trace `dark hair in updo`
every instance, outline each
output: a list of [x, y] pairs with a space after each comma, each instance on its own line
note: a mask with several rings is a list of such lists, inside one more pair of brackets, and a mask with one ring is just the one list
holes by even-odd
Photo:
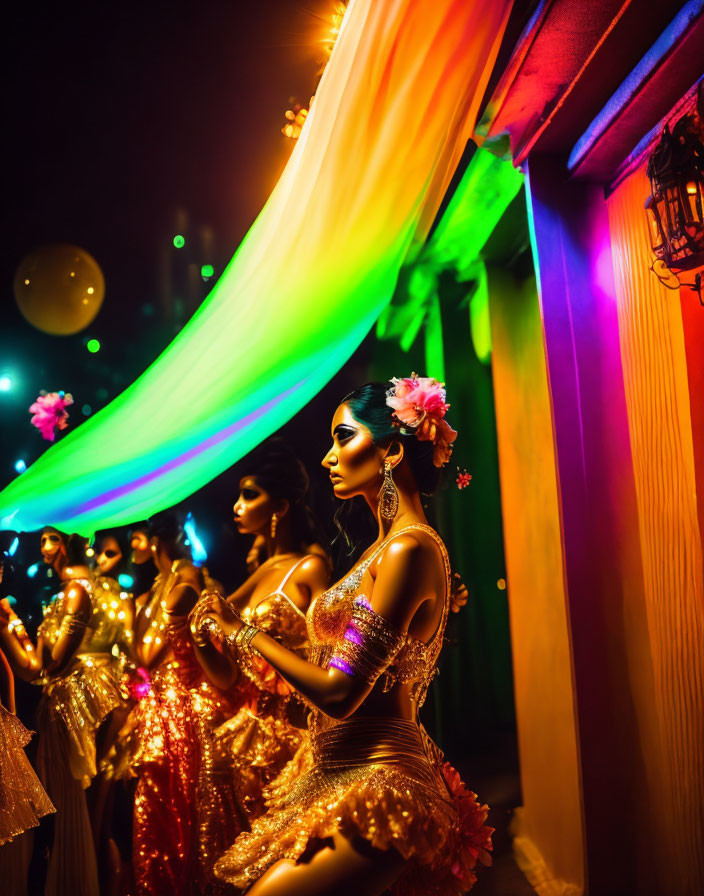
[[65, 537], [66, 554], [67, 566], [87, 565], [88, 561], [86, 551], [89, 545], [89, 540], [78, 534], [74, 533]]
[[286, 500], [289, 504], [289, 509], [292, 533], [300, 548], [305, 549], [313, 543], [325, 544], [326, 540], [316, 519], [308, 504], [310, 481], [306, 468], [295, 453], [281, 439], [273, 438], [264, 442], [255, 449], [238, 465], [242, 475], [250, 475], [254, 477], [261, 488], [276, 500]]
[[148, 520], [147, 536], [158, 538], [160, 543], [165, 547], [168, 555], [175, 560], [185, 558], [190, 559], [190, 552], [186, 542], [186, 537], [182, 522], [179, 516], [173, 511], [165, 511], [155, 515]]
[[51, 526], [44, 526], [40, 532], [40, 537], [50, 533], [53, 534], [58, 535], [64, 544], [65, 545], [69, 537], [67, 533], [55, 527]]
[[429, 441], [420, 441], [413, 433], [405, 433], [393, 424], [393, 410], [386, 403], [387, 392], [390, 387], [388, 383], [371, 382], [358, 387], [340, 402], [349, 406], [355, 418], [369, 429], [375, 443], [381, 444], [397, 441], [403, 445], [404, 457], [408, 461], [419, 492], [428, 496], [433, 494], [440, 483], [442, 470], [434, 465], [433, 460], [434, 444]]

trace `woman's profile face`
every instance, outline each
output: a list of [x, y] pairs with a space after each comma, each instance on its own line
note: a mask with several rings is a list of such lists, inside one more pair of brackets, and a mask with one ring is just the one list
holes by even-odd
[[62, 537], [57, 533], [49, 531], [42, 534], [40, 541], [40, 549], [43, 561], [48, 566], [52, 566], [55, 562], [59, 554], [65, 555], [65, 546]]
[[343, 404], [338, 407], [333, 418], [331, 426], [333, 444], [321, 463], [329, 472], [335, 496], [341, 499], [348, 499], [378, 488], [381, 473], [383, 468], [382, 453], [374, 442], [370, 431], [367, 426], [356, 420], [348, 404]]
[[101, 575], [107, 575], [119, 564], [122, 559], [122, 552], [118, 542], [114, 536], [108, 535], [101, 540], [100, 551], [96, 557], [96, 565]]
[[141, 530], [136, 530], [132, 532], [130, 539], [130, 546], [132, 550], [132, 559], [134, 563], [139, 565], [148, 561], [152, 554], [150, 546], [149, 538], [146, 532]]
[[242, 534], [261, 534], [269, 531], [272, 515], [277, 512], [281, 512], [280, 502], [275, 501], [258, 483], [256, 477], [252, 475], [245, 475], [240, 481], [240, 491], [239, 496], [233, 508], [234, 520], [238, 530]]

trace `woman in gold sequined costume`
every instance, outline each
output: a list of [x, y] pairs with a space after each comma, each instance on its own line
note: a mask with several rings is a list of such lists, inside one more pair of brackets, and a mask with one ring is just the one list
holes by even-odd
[[187, 896], [218, 891], [220, 886], [211, 873], [215, 859], [243, 828], [232, 784], [232, 770], [226, 757], [219, 755], [213, 731], [239, 708], [204, 677], [197, 653], [221, 678], [229, 673], [229, 664], [209, 645], [195, 647], [186, 620], [204, 586], [201, 572], [190, 562], [180, 521], [169, 513], [152, 520], [150, 538], [158, 575], [150, 594], [135, 620], [135, 646], [141, 666], [131, 688], [138, 702], [121, 734], [132, 743], [130, 767], [138, 779], [134, 808], [133, 863], [137, 894]]
[[[4, 896], [27, 896], [27, 876], [33, 839], [31, 830], [39, 824], [41, 818], [55, 810], [23, 751], [31, 736], [14, 713], [14, 679], [4, 654], [0, 649], [0, 890]], [[16, 617], [7, 601], [3, 599], [0, 603], [0, 630], [6, 628]], [[2, 578], [2, 554], [0, 554], [0, 582]]]
[[[3, 652], [0, 649], [0, 848], [26, 831], [38, 825], [41, 817], [55, 811], [53, 806], [24, 753], [24, 749], [31, 739], [31, 733], [27, 731], [15, 714], [13, 681], [11, 669]], [[16, 617], [5, 600], [0, 602], [0, 631], [4, 631]]]
[[[261, 550], [251, 575], [228, 600], [245, 618], [301, 656], [306, 656], [308, 643], [305, 616], [308, 606], [329, 584], [329, 566], [326, 556], [317, 543], [317, 528], [306, 502], [309, 485], [308, 475], [300, 460], [282, 444], [272, 441], [263, 445], [246, 460], [246, 472], [239, 481], [240, 493], [233, 509], [238, 532], [260, 539]], [[218, 733], [231, 756], [239, 801], [250, 821], [263, 813], [266, 787], [293, 757], [301, 771], [311, 762], [305, 725], [305, 709], [295, 693], [269, 664], [259, 656], [250, 656], [240, 665], [232, 660], [233, 678], [232, 686], [244, 701], [238, 713], [221, 727]]]
[[484, 825], [488, 808], [480, 806], [419, 725], [417, 713], [435, 671], [450, 604], [450, 573], [446, 551], [437, 533], [427, 525], [419, 495], [433, 491], [438, 467], [448, 460], [455, 433], [445, 421], [445, 391], [438, 382], [414, 376], [390, 384], [366, 384], [345, 399], [332, 420], [333, 445], [324, 460], [337, 498], [363, 497], [378, 522], [378, 538], [343, 579], [311, 604], [306, 618], [311, 647], [309, 663], [233, 613], [229, 605], [207, 597], [196, 607], [195, 624], [211, 619], [226, 651], [261, 654], [312, 707], [310, 729], [314, 766], [306, 775], [292, 780], [285, 769], [273, 785], [268, 809], [216, 864], [216, 874], [254, 896], [341, 896], [345, 894], [379, 895], [388, 889], [399, 896], [460, 894], [472, 888], [476, 861], [488, 861], [491, 830]]
[[42, 532], [41, 547], [44, 562], [53, 567], [62, 581], [62, 589], [52, 601], [39, 628], [35, 647], [20, 625], [6, 628], [2, 638], [10, 661], [19, 677], [42, 685], [43, 691], [37, 718], [38, 735], [37, 768], [40, 778], [57, 810], [45, 892], [49, 896], [98, 896], [97, 868], [91, 828], [84, 792], [96, 773], [96, 731], [121, 700], [115, 677], [111, 654], [93, 640], [103, 625], [102, 612], [96, 599], [92, 574], [86, 563], [86, 541], [79, 536], [66, 536], [54, 529], [48, 528]]

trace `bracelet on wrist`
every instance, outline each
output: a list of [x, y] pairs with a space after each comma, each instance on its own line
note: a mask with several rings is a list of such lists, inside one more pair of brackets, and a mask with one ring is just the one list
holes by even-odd
[[248, 655], [256, 650], [251, 643], [254, 637], [259, 633], [260, 629], [245, 622], [242, 622], [241, 627], [235, 632], [230, 633], [226, 638], [225, 642], [231, 654], [236, 655], [240, 653]]

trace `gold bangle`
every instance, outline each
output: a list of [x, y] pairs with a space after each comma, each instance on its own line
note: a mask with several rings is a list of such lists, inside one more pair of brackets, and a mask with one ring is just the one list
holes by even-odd
[[236, 635], [236, 640], [241, 650], [248, 652], [254, 649], [251, 645], [252, 640], [260, 631], [257, 627], [253, 626], [245, 622]]
[[225, 641], [230, 651], [234, 656], [238, 653], [251, 654], [254, 650], [251, 644], [254, 637], [259, 633], [260, 629], [245, 622], [242, 622], [241, 627], [235, 632], [228, 635]]

